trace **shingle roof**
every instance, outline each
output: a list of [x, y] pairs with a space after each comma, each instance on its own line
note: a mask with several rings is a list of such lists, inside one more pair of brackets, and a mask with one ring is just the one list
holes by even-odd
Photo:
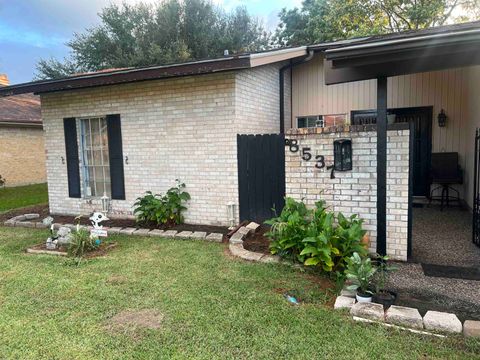
[[4, 124], [8, 123], [22, 125], [42, 125], [40, 105], [40, 97], [31, 93], [29, 94], [25, 94], [2, 98], [0, 98], [0, 124]]

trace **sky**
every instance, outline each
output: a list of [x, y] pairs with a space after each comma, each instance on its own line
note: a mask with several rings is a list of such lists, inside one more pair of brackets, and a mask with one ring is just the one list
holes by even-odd
[[[68, 55], [69, 49], [65, 44], [72, 36], [73, 32], [81, 32], [85, 29], [99, 23], [97, 14], [102, 8], [111, 3], [136, 3], [141, 0], [0, 0], [0, 73], [6, 73], [12, 84], [32, 81], [35, 71], [35, 65], [40, 58], [48, 58], [53, 57], [61, 59]], [[270, 30], [274, 30], [278, 21], [278, 13], [283, 7], [292, 8], [301, 4], [301, 0], [213, 0], [214, 3], [230, 10], [240, 5], [246, 6], [250, 13], [262, 19], [266, 27]], [[143, 2], [151, 3], [156, 0], [144, 0]]]

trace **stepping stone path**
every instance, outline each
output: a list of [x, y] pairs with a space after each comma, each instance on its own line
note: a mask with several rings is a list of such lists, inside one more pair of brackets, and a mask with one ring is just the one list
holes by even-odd
[[433, 311], [428, 311], [425, 315], [423, 319], [425, 329], [430, 330], [444, 332], [458, 333], [462, 333], [462, 324], [458, 318], [455, 314]]
[[386, 312], [385, 317], [387, 323], [418, 329], [423, 329], [423, 321], [422, 317], [417, 309], [413, 308], [392, 305]]

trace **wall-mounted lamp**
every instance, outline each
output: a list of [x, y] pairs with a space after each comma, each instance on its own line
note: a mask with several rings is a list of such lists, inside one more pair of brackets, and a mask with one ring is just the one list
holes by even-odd
[[439, 127], [446, 127], [447, 117], [445, 113], [444, 109], [441, 109], [441, 111], [438, 115], [438, 123]]
[[348, 171], [352, 170], [352, 141], [349, 139], [340, 139], [334, 141], [334, 167], [335, 171]]

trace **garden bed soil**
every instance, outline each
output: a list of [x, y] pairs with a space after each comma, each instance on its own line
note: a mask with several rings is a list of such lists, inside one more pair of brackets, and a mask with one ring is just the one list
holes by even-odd
[[[222, 233], [224, 236], [229, 231], [227, 227], [208, 225], [202, 225], [184, 224], [168, 226], [143, 225], [136, 222], [135, 219], [118, 219], [114, 218], [109, 220], [104, 223], [105, 227], [138, 228], [155, 229], [185, 231], [215, 233]], [[15, 216], [22, 215], [29, 213], [38, 213], [41, 217], [29, 221], [36, 222], [40, 222], [49, 215], [54, 219], [54, 223], [67, 224], [76, 224], [77, 222], [74, 216], [62, 215], [50, 215], [48, 205], [44, 204], [17, 209], [0, 214], [0, 224]], [[83, 216], [80, 220], [80, 224], [90, 226], [92, 225], [87, 216]]]
[[36, 213], [40, 215], [39, 221], [40, 219], [40, 221], [46, 217], [49, 216], [49, 209], [48, 204], [40, 204], [42, 205], [37, 205], [20, 208], [11, 210], [1, 213], [0, 214], [0, 224], [2, 224], [13, 217], [26, 214]]
[[272, 255], [269, 248], [270, 244], [270, 239], [264, 234], [271, 229], [265, 225], [261, 225], [255, 233], [248, 234], [244, 241], [243, 245], [244, 249], [255, 252], [264, 253], [262, 254]]
[[[93, 258], [104, 256], [110, 251], [115, 248], [116, 248], [117, 244], [116, 242], [102, 242], [102, 244], [96, 249], [92, 251], [85, 254], [84, 258], [88, 259]], [[67, 247], [60, 247], [56, 249], [52, 250], [46, 248], [46, 244], [42, 243], [33, 246], [28, 249], [35, 250], [39, 250], [46, 254], [50, 252], [53, 254], [58, 255], [57, 253], [63, 253], [66, 257], [67, 251]]]

